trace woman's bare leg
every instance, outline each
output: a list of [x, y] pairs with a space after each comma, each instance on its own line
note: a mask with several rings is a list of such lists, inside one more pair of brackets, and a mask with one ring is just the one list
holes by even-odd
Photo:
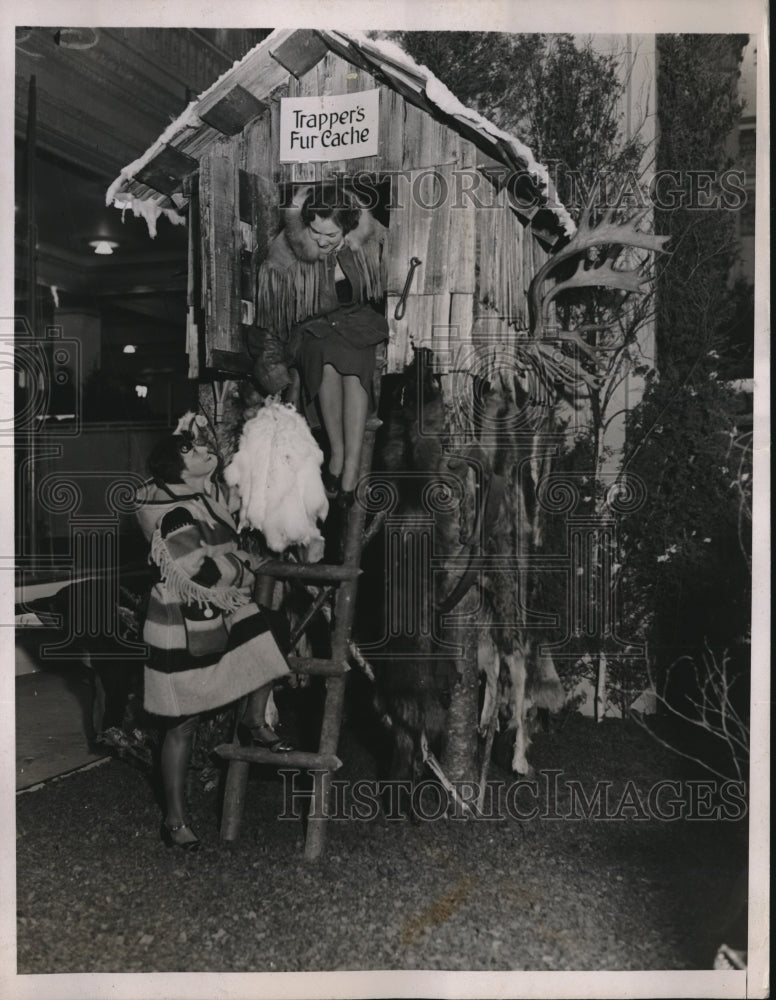
[[367, 393], [357, 376], [353, 375], [342, 376], [343, 396], [342, 429], [344, 444], [344, 462], [342, 472], [342, 491], [352, 491], [357, 484], [360, 464], [360, 459], [367, 415], [369, 398]]
[[322, 418], [330, 447], [329, 470], [333, 475], [338, 475], [342, 472], [345, 455], [345, 443], [343, 435], [343, 378], [332, 365], [324, 364], [322, 371], [322, 378], [318, 394]]
[[[194, 715], [173, 721], [168, 725], [161, 750], [161, 769], [166, 811], [165, 822], [168, 827], [175, 828], [187, 823], [186, 786], [186, 778], [192, 752], [194, 736], [197, 728], [198, 716]], [[183, 841], [192, 841], [198, 838], [189, 830], [177, 838]]]

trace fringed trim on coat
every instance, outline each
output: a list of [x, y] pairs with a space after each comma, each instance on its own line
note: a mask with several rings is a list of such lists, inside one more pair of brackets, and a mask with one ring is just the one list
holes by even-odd
[[376, 241], [372, 241], [353, 248], [353, 254], [360, 276], [364, 282], [363, 297], [365, 301], [378, 301], [383, 298], [385, 287], [381, 250], [380, 244]]
[[[327, 262], [317, 258], [318, 248], [310, 238], [298, 215], [289, 210], [286, 214], [286, 227], [270, 248], [269, 255], [257, 274], [256, 325], [270, 330], [285, 341], [293, 326], [307, 318], [322, 313], [322, 297], [327, 290], [326, 270]], [[345, 236], [345, 242], [353, 257], [361, 287], [353, 292], [357, 302], [378, 301], [383, 297], [386, 284], [381, 249], [387, 230], [364, 209], [358, 228]]]
[[319, 312], [321, 277], [319, 265], [297, 261], [288, 268], [280, 269], [266, 264], [259, 270], [256, 309], [256, 325], [268, 329], [285, 340], [293, 326], [305, 318]]
[[158, 528], [152, 536], [150, 558], [159, 567], [165, 589], [171, 598], [184, 604], [196, 604], [201, 608], [212, 606], [226, 612], [233, 612], [250, 601], [250, 597], [234, 586], [211, 588], [207, 588], [195, 582], [182, 571], [170, 554]]

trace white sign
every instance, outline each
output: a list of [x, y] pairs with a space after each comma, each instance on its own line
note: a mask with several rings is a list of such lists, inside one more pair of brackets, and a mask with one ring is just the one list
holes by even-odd
[[280, 118], [280, 162], [302, 162], [336, 160], [377, 155], [379, 123], [379, 88], [367, 91], [331, 96], [282, 98]]

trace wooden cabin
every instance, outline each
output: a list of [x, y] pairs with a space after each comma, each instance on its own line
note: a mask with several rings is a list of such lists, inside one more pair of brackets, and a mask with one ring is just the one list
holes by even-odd
[[[473, 440], [476, 374], [489, 378], [519, 361], [519, 338], [529, 341], [529, 285], [550, 251], [573, 235], [574, 223], [557, 200], [548, 172], [521, 142], [462, 105], [427, 69], [419, 66], [393, 43], [333, 30], [278, 30], [271, 34], [189, 106], [146, 153], [126, 168], [108, 191], [108, 202], [147, 218], [152, 231], [163, 215], [189, 226], [188, 347], [191, 377], [224, 389], [235, 375], [253, 371], [245, 346], [245, 331], [254, 322], [257, 275], [295, 186], [335, 181], [376, 198], [371, 210], [386, 229], [388, 349], [384, 373], [402, 373], [415, 356], [413, 349], [427, 348], [442, 389], [436, 412], [442, 412], [450, 454]], [[366, 506], [354, 503], [346, 520], [342, 564], [307, 566], [278, 561], [262, 568], [259, 603], [270, 602], [275, 578], [338, 581], [330, 660], [291, 658], [292, 668], [328, 676], [319, 755], [293, 761], [326, 773], [335, 768], [348, 647], [366, 523]], [[434, 598], [457, 612], [442, 645], [435, 631], [430, 646], [416, 646], [422, 658], [458, 657], [464, 678], [449, 706], [458, 731], [470, 733], [476, 745], [477, 673], [469, 625], [482, 597], [471, 585], [478, 569], [461, 573], [460, 552], [434, 548], [446, 565], [430, 567], [432, 526], [412, 521], [421, 558], [388, 577], [410, 602], [432, 593], [424, 582], [435, 580]], [[477, 516], [488, 531], [502, 494], [491, 455], [472, 470], [464, 459], [444, 482], [456, 481], [463, 501], [445, 509], [446, 538], [469, 539], [465, 551], [474, 559], [481, 535], [466, 518], [487, 497]], [[271, 752], [227, 747], [218, 750], [243, 770], [230, 769], [224, 808], [226, 840], [237, 835], [249, 759], [272, 763]], [[321, 806], [308, 826], [307, 857], [321, 853], [326, 785], [322, 778], [314, 788]], [[368, 421], [361, 456], [361, 475], [370, 469], [377, 421]], [[515, 603], [514, 550], [499, 577]], [[426, 642], [432, 607], [413, 604], [412, 631], [421, 619]], [[366, 647], [371, 656], [392, 657], [378, 642]], [[509, 491], [520, 492], [519, 476], [504, 473]], [[455, 779], [465, 777], [463, 755], [452, 772]], [[427, 476], [438, 479], [441, 470], [429, 466]], [[511, 511], [520, 509], [520, 499], [512, 496]], [[513, 533], [505, 532], [504, 544], [513, 545]]]
[[[462, 105], [447, 88], [395, 44], [340, 30], [280, 30], [273, 32], [196, 99], [141, 157], [124, 169], [108, 191], [107, 202], [146, 218], [152, 236], [161, 217], [189, 226], [188, 331], [189, 375], [202, 380], [228, 378], [251, 370], [243, 344], [243, 327], [253, 322], [256, 272], [280, 225], [279, 207], [293, 185], [341, 178], [354, 186], [366, 182], [381, 195], [375, 211], [387, 227], [387, 315], [391, 329], [386, 372], [402, 372], [419, 345], [432, 348], [436, 374], [473, 370], [472, 351], [504, 350], [528, 329], [527, 286], [548, 252], [574, 232], [574, 222], [557, 200], [548, 172], [521, 142]], [[402, 311], [396, 312], [413, 258], [419, 259]], [[319, 128], [334, 121], [342, 128]]]

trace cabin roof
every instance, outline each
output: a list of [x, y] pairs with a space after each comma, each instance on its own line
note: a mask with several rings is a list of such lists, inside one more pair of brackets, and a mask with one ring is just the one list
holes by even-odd
[[175, 224], [185, 221], [178, 210], [186, 203], [182, 193], [183, 179], [195, 170], [200, 157], [219, 138], [239, 132], [245, 124], [266, 110], [268, 97], [292, 74], [299, 77], [313, 67], [329, 51], [368, 72], [408, 101], [472, 142], [497, 164], [530, 176], [539, 204], [555, 217], [559, 236], [573, 234], [575, 226], [568, 212], [558, 200], [547, 167], [537, 162], [528, 146], [461, 103], [427, 68], [418, 64], [394, 42], [368, 39], [363, 33], [334, 30], [278, 29], [248, 52], [187, 107], [140, 157], [123, 168], [106, 193], [106, 203], [145, 217], [153, 237], [158, 216], [165, 215]]

